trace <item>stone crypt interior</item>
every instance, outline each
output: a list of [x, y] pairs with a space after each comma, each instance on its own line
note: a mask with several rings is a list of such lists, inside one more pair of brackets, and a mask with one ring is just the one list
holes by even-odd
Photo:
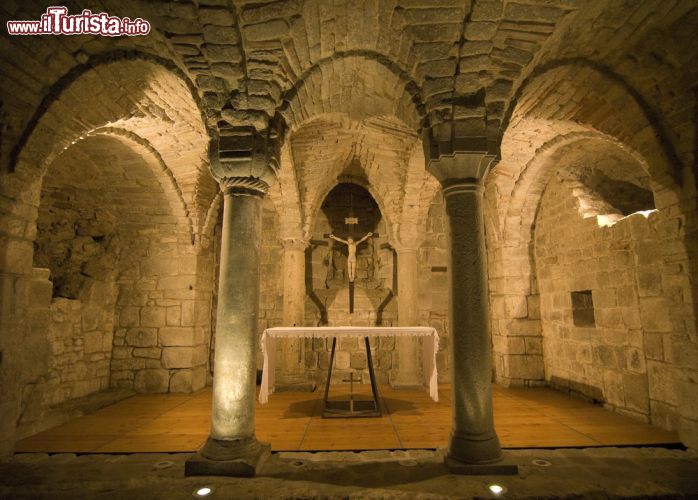
[[[268, 453], [303, 451], [442, 450], [448, 472], [473, 473], [473, 466], [504, 474], [513, 450], [659, 445], [692, 454], [698, 447], [698, 247], [697, 188], [698, 5], [692, 0], [360, 0], [271, 0], [68, 1], [71, 14], [83, 9], [149, 20], [153, 29], [148, 36], [1, 36], [0, 59], [0, 458], [10, 464], [21, 457], [60, 454], [187, 453], [186, 474], [263, 475]], [[439, 336], [435, 360], [440, 401], [429, 399], [422, 359], [427, 338], [383, 335], [368, 338], [382, 416], [378, 418], [321, 419], [322, 396], [332, 362], [331, 399], [369, 396], [370, 372], [363, 338], [339, 336], [335, 351], [330, 337], [294, 337], [275, 343], [275, 389], [266, 405], [256, 401], [265, 361], [260, 342], [264, 330], [278, 327], [432, 327]], [[3, 19], [38, 19], [47, 7], [42, 2], [4, 2]], [[349, 273], [349, 246], [330, 237], [358, 240], [354, 280]]]

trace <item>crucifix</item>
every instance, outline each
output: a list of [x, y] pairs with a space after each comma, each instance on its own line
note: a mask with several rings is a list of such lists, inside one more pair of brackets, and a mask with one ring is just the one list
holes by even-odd
[[364, 237], [357, 241], [356, 241], [350, 236], [345, 240], [337, 237], [333, 234], [329, 234], [329, 238], [344, 244], [348, 246], [348, 257], [347, 261], [348, 277], [350, 283], [354, 282], [356, 275], [356, 249], [359, 244], [373, 236], [373, 232], [368, 232]]

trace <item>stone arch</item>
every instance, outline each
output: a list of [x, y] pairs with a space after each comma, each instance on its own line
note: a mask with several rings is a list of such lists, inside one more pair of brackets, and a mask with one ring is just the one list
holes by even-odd
[[[281, 96], [281, 104], [277, 110], [277, 115], [281, 116], [291, 131], [297, 130], [305, 123], [320, 114], [342, 113], [353, 119], [382, 115], [395, 116], [416, 131], [420, 130], [426, 117], [426, 112], [421, 95], [421, 89], [408, 73], [383, 54], [365, 50], [352, 50], [344, 52], [337, 52], [330, 56], [315, 63], [301, 74], [297, 82]], [[343, 87], [343, 92], [336, 92], [336, 87]]]
[[119, 129], [133, 134], [150, 143], [168, 167], [185, 199], [195, 227], [199, 225], [199, 213], [215, 193], [215, 185], [207, 169], [208, 135], [199, 101], [190, 81], [174, 66], [166, 61], [137, 53], [118, 53], [99, 56], [89, 64], [76, 67], [55, 84], [27, 128], [15, 154], [14, 173], [36, 179], [36, 171], [41, 174], [60, 153], [82, 138], [101, 129]]
[[[641, 152], [647, 159], [657, 181], [670, 185], [674, 182], [681, 183], [681, 162], [660, 116], [640, 93], [623, 76], [598, 62], [583, 58], [568, 58], [552, 61], [539, 66], [518, 86], [509, 102], [500, 130], [502, 141], [511, 126], [524, 117], [567, 121], [589, 124], [603, 133], [616, 137]], [[557, 106], [546, 106], [547, 101], [561, 103]]]
[[385, 211], [386, 206], [384, 201], [371, 183], [356, 177], [349, 179], [343, 179], [341, 176], [331, 180], [325, 185], [323, 190], [318, 192], [318, 198], [319, 202], [314, 203], [311, 211], [306, 218], [308, 224], [312, 225], [321, 209], [321, 205], [327, 197], [338, 185], [349, 182], [357, 185], [365, 189], [371, 196], [376, 203], [382, 215], [388, 230], [388, 238], [392, 241], [394, 237], [394, 227], [395, 221], [388, 216]]
[[[53, 292], [30, 304], [30, 315], [41, 319], [32, 323], [27, 335], [34, 349], [45, 353], [43, 369], [36, 369], [34, 378], [25, 381], [24, 424], [40, 422], [41, 413], [33, 413], [38, 408], [54, 405], [112, 387], [122, 387], [144, 392], [185, 391], [205, 383], [205, 372], [192, 353], [189, 361], [181, 359], [180, 346], [194, 343], [194, 331], [180, 326], [196, 273], [196, 254], [191, 245], [191, 226], [181, 199], [157, 156], [138, 137], [107, 129], [100, 129], [67, 147], [48, 167], [41, 183], [41, 200], [38, 211], [32, 281], [34, 287], [53, 288]], [[64, 360], [67, 351], [74, 361], [75, 373], [66, 372]]]
[[417, 140], [410, 153], [408, 164], [405, 174], [405, 192], [400, 213], [400, 221], [395, 231], [401, 244], [409, 248], [417, 248], [425, 238], [429, 210], [435, 195], [440, 190], [440, 185], [436, 179], [425, 167], [424, 149], [421, 140]]
[[276, 182], [269, 187], [268, 196], [273, 202], [280, 219], [280, 238], [285, 239], [300, 239], [307, 237], [308, 229], [304, 229], [305, 221], [303, 215], [303, 207], [301, 203], [301, 196], [289, 144], [285, 142], [281, 149], [279, 161], [279, 168], [276, 178]]
[[186, 221], [192, 241], [195, 239], [195, 235], [192, 218], [182, 193], [172, 172], [163, 159], [159, 152], [154, 148], [150, 142], [129, 131], [113, 128], [106, 127], [93, 131], [86, 136], [91, 137], [105, 135], [113, 137], [129, 144], [134, 150], [138, 152], [151, 167], [164, 191], [167, 193], [167, 197], [171, 207], [176, 216]]
[[[627, 157], [627, 162], [635, 162], [638, 167], [649, 174], [650, 169], [644, 158], [636, 151], [630, 148], [611, 137], [592, 131], [579, 131], [557, 136], [548, 141], [536, 150], [536, 154], [525, 166], [516, 182], [507, 206], [507, 210], [503, 222], [503, 240], [513, 244], [519, 242], [530, 241], [530, 235], [534, 222], [540, 199], [556, 164], [556, 160], [567, 150], [575, 147], [592, 151], [599, 149], [617, 153]], [[656, 183], [653, 187], [660, 191], [660, 186]]]

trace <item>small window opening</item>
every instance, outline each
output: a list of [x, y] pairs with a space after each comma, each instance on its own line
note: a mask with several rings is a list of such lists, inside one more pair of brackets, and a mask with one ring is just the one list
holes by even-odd
[[595, 327], [595, 320], [593, 299], [591, 290], [571, 292], [572, 306], [573, 320], [574, 326], [587, 327]]

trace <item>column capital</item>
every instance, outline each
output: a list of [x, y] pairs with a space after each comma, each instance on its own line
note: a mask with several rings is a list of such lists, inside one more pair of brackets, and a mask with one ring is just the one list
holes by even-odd
[[287, 237], [285, 238], [281, 238], [281, 240], [284, 250], [300, 250], [304, 251], [309, 245], [309, 240], [304, 238], [292, 237]]
[[480, 151], [455, 151], [448, 154], [440, 154], [439, 156], [427, 159], [427, 170], [436, 177], [443, 187], [446, 187], [453, 184], [476, 183], [483, 181], [490, 170], [496, 163], [495, 155]]
[[224, 195], [239, 196], [249, 196], [264, 197], [269, 186], [265, 181], [256, 177], [249, 176], [247, 177], [225, 177], [221, 179], [219, 184]]
[[417, 253], [419, 249], [415, 247], [397, 246], [396, 245], [395, 250], [398, 255], [403, 254], [415, 254]]
[[252, 128], [237, 128], [230, 131], [226, 130], [212, 136], [209, 145], [209, 167], [213, 176], [221, 182], [229, 178], [254, 178], [264, 182], [267, 186], [273, 183], [279, 170], [280, 142], [278, 135], [273, 130], [257, 131]]

